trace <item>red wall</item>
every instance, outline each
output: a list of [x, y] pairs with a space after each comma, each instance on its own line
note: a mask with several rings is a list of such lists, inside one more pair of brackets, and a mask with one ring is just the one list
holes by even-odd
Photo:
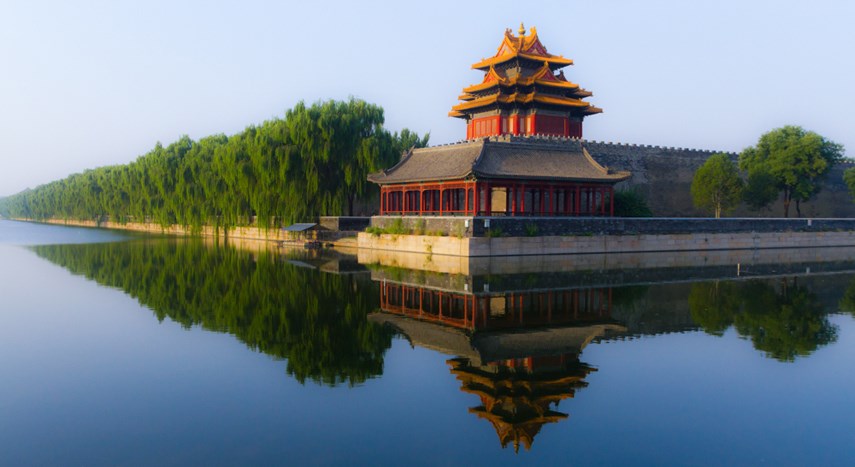
[[467, 127], [467, 138], [469, 139], [497, 135], [501, 134], [502, 127], [501, 122], [501, 116], [492, 116], [490, 117], [485, 117], [472, 120]]
[[[496, 116], [484, 117], [471, 120], [467, 127], [467, 139], [471, 139], [504, 134], [538, 134], [582, 138], [582, 122], [571, 121], [566, 117], [546, 115], [537, 115], [520, 118], [517, 114], [506, 118], [506, 131], [503, 131], [502, 116]], [[527, 119], [534, 119], [532, 131], [528, 133]]]

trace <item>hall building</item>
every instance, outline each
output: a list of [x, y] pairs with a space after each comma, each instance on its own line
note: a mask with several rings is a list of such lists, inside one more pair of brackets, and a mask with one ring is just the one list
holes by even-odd
[[581, 139], [583, 118], [603, 111], [585, 101], [592, 93], [569, 81], [561, 69], [574, 63], [570, 59], [548, 53], [533, 27], [528, 35], [521, 24], [517, 37], [508, 28], [494, 56], [473, 64], [472, 68], [483, 72], [483, 82], [466, 87], [448, 115], [466, 121], [466, 140], [460, 143], [424, 148], [409, 149], [395, 166], [369, 176], [368, 180], [380, 186], [380, 215], [551, 216], [614, 216], [614, 185], [629, 178], [630, 172], [612, 170], [599, 164], [590, 156]]

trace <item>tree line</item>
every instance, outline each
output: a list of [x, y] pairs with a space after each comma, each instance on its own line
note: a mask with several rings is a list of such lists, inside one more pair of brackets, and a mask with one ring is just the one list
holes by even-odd
[[[692, 198], [696, 207], [707, 210], [717, 217], [734, 209], [742, 202], [754, 209], [760, 209], [768, 206], [779, 198], [783, 200], [784, 217], [789, 217], [790, 207], [794, 202], [797, 215], [801, 216], [800, 204], [811, 199], [819, 192], [822, 181], [836, 163], [842, 161], [844, 151], [843, 146], [797, 126], [786, 126], [771, 131], [761, 136], [757, 144], [742, 151], [736, 163], [727, 154], [721, 153], [711, 156], [695, 173], [691, 187]], [[844, 180], [855, 197], [855, 167], [844, 172]], [[740, 170], [746, 175], [741, 177]]]
[[392, 331], [367, 319], [368, 314], [376, 309], [380, 300], [378, 289], [367, 275], [335, 275], [287, 264], [277, 253], [243, 251], [226, 246], [210, 247], [197, 239], [155, 239], [99, 244], [48, 245], [30, 247], [38, 256], [103, 285], [120, 289], [151, 310], [158, 320], [169, 319], [185, 327], [200, 326], [207, 330], [232, 334], [250, 348], [287, 361], [286, 372], [302, 383], [312, 381], [326, 385], [355, 385], [382, 374], [384, 356], [392, 341]]
[[19, 217], [43, 220], [52, 218], [88, 220], [108, 218], [116, 222], [156, 222], [163, 226], [178, 225], [196, 228], [206, 225], [226, 227], [255, 223], [262, 228], [271, 228], [322, 215], [353, 215], [360, 201], [364, 204], [376, 196], [377, 190], [365, 177], [370, 173], [395, 164], [406, 148], [427, 146], [429, 134], [421, 136], [406, 129], [394, 134], [384, 128], [384, 112], [380, 106], [352, 98], [347, 101], [323, 101], [308, 106], [301, 102], [280, 117], [249, 128], [233, 136], [215, 135], [195, 141], [186, 136], [165, 147], [159, 143], [150, 151], [129, 164], [103, 167], [76, 174], [0, 200], [0, 214], [9, 217]]

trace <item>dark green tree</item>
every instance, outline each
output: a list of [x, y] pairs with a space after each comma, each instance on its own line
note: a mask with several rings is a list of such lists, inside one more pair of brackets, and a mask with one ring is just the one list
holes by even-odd
[[743, 200], [749, 207], [755, 210], [759, 210], [767, 207], [778, 198], [779, 192], [774, 177], [767, 171], [760, 169], [749, 174], [742, 194]]
[[855, 199], [855, 167], [845, 169], [843, 176], [844, 183], [846, 184], [853, 199]]
[[727, 154], [719, 153], [713, 155], [695, 172], [691, 188], [691, 192], [695, 206], [713, 212], [716, 218], [720, 218], [723, 212], [728, 212], [735, 208], [741, 200], [744, 183], [740, 177], [736, 166]]
[[615, 216], [622, 217], [652, 217], [652, 212], [643, 196], [636, 191], [631, 190], [619, 190], [614, 192], [615, 200], [614, 204], [615, 208]]
[[739, 168], [748, 172], [750, 177], [757, 172], [766, 172], [773, 179], [778, 192], [783, 194], [784, 216], [788, 217], [790, 204], [795, 200], [797, 213], [800, 217], [800, 202], [809, 200], [819, 191], [821, 180], [842, 157], [844, 149], [841, 145], [828, 140], [813, 132], [807, 131], [797, 126], [786, 126], [771, 131], [761, 136], [756, 146], [747, 148], [739, 155]]

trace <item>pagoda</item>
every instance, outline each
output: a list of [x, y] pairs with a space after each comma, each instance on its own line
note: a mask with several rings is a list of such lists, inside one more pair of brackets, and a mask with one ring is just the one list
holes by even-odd
[[573, 62], [569, 59], [549, 54], [541, 43], [534, 28], [528, 36], [522, 28], [518, 38], [508, 30], [495, 56], [477, 63], [472, 67], [485, 72], [484, 82], [466, 88], [449, 115], [467, 120], [467, 140], [459, 143], [425, 148], [409, 149], [395, 166], [368, 176], [368, 180], [380, 185], [380, 215], [411, 216], [614, 216], [614, 185], [629, 178], [630, 172], [612, 170], [599, 164], [588, 152], [582, 140], [582, 118], [602, 111], [584, 101], [591, 93], [568, 81], [559, 70]]
[[582, 122], [585, 116], [603, 112], [582, 99], [593, 94], [568, 80], [561, 69], [573, 64], [573, 60], [550, 54], [539, 40], [536, 29], [532, 27], [527, 37], [521, 23], [518, 36], [514, 36], [510, 29], [506, 29], [504, 37], [494, 56], [475, 63], [471, 67], [485, 73], [482, 82], [465, 88], [459, 97], [460, 103], [453, 107], [448, 116], [465, 119], [467, 123], [467, 139], [497, 135], [549, 135], [582, 138]]

